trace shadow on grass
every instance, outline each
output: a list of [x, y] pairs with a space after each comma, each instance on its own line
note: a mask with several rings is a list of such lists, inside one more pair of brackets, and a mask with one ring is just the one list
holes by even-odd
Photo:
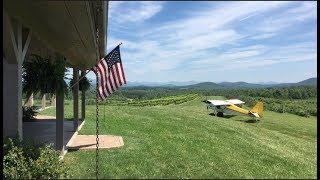
[[68, 147], [68, 151], [71, 152], [80, 150], [80, 148], [92, 146], [97, 144], [95, 143], [91, 144], [88, 144], [71, 147]]
[[228, 119], [233, 117], [237, 115], [224, 115], [223, 118], [227, 118]]
[[261, 120], [255, 119], [251, 119], [247, 120], [235, 120], [238, 121], [246, 123], [257, 123]]
[[[74, 118], [66, 118], [63, 120], [68, 121], [73, 121]], [[82, 118], [77, 119], [80, 121], [83, 121]]]
[[[236, 115], [224, 115], [225, 116], [219, 118], [223, 118], [228, 119], [235, 116]], [[209, 113], [209, 115], [213, 116], [217, 116], [213, 113]]]
[[[235, 120], [238, 121], [246, 123], [256, 123], [260, 121], [259, 119], [249, 119], [245, 120]], [[223, 115], [223, 117], [219, 117], [223, 119], [228, 119], [233, 117], [238, 115]], [[217, 116], [213, 113], [209, 113], [210, 116]]]

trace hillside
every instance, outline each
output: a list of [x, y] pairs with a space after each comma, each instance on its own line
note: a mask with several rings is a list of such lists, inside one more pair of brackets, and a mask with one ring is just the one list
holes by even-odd
[[256, 84], [244, 82], [223, 82], [218, 84], [221, 86], [222, 86], [226, 88], [259, 88], [271, 86], [269, 85]]
[[[217, 178], [250, 179], [289, 179], [296, 178], [303, 179], [316, 178], [317, 165], [316, 161], [317, 157], [316, 150], [317, 137], [316, 128], [317, 122], [315, 117], [307, 118], [285, 113], [278, 113], [266, 111], [263, 119], [256, 123], [250, 123], [250, 118], [243, 116], [236, 116], [228, 118], [221, 118], [210, 115], [211, 111], [207, 110], [202, 98], [176, 105], [141, 107], [131, 106], [105, 106], [105, 110], [101, 107], [100, 117], [103, 118], [103, 112], [106, 111], [106, 117], [100, 121], [100, 134], [105, 134], [122, 136], [124, 143], [123, 147], [109, 150], [103, 149], [99, 150], [100, 167], [100, 179], [108, 178], [115, 179], [133, 178], [154, 179], [165, 178], [174, 179], [189, 178], [194, 179]], [[81, 150], [68, 152], [63, 160], [69, 166], [71, 178], [83, 179], [94, 178], [95, 156], [95, 151], [86, 151]], [[80, 133], [86, 135], [95, 134], [96, 119], [95, 112], [97, 108], [93, 105], [88, 105], [86, 121]], [[72, 118], [72, 102], [65, 105], [66, 119]], [[55, 108], [43, 110], [43, 114], [55, 115]], [[209, 97], [216, 99], [220, 97]]]
[[317, 78], [311, 78], [295, 83], [284, 83], [273, 85], [276, 87], [281, 87], [296, 86], [317, 86]]
[[184, 89], [219, 89], [224, 88], [224, 87], [218, 84], [211, 82], [203, 82], [201, 83], [194, 84], [192, 85], [184, 86], [180, 86], [177, 88]]
[[298, 86], [316, 86], [317, 84], [317, 78], [309, 78], [309, 79], [295, 83], [289, 83], [269, 84], [259, 84], [243, 82], [223, 82], [219, 83], [207, 82], [200, 83], [187, 86], [180, 87], [178, 88], [191, 89], [206, 89], [204, 90], [213, 89], [220, 89], [229, 88], [234, 89], [253, 88], [258, 88], [275, 87], [279, 87]]
[[[197, 83], [196, 81], [180, 82], [175, 82], [173, 81], [165, 83], [151, 82], [127, 82], [129, 83], [123, 87], [134, 88], [142, 88], [140, 87], [146, 88], [159, 87], [168, 88], [189, 89], [203, 89], [207, 90], [214, 89], [219, 89], [230, 88], [234, 89], [253, 88], [257, 88], [278, 87], [300, 86], [316, 86], [317, 84], [317, 78], [311, 78], [295, 83], [276, 83], [272, 84], [268, 83], [263, 84], [263, 83], [257, 84], [259, 83], [249, 83], [241, 81], [237, 82], [223, 82], [219, 83], [209, 82], [203, 82]], [[89, 79], [90, 83], [91, 83], [92, 87], [95, 87], [95, 80], [93, 79]]]
[[310, 78], [303, 81], [301, 81], [295, 84], [299, 85], [317, 85], [317, 78]]

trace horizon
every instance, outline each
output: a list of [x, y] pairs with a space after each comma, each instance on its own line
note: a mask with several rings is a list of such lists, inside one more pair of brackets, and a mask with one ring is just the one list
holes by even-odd
[[[285, 82], [269, 81], [252, 82], [244, 81], [240, 81], [242, 80], [236, 81], [197, 81], [193, 80], [187, 81], [127, 81], [127, 85], [129, 83], [156, 83], [163, 84], [180, 83], [187, 83], [194, 84], [208, 82], [217, 83], [217, 84], [225, 82], [231, 83], [242, 82], [253, 84], [274, 84], [291, 83], [297, 83], [306, 80], [314, 78], [317, 78], [317, 76], [313, 77], [311, 77], [304, 79], [296, 81], [289, 82]], [[69, 82], [69, 78], [72, 78], [72, 69], [67, 70], [71, 73], [66, 76]], [[88, 80], [91, 81], [95, 81], [96, 76], [90, 77], [87, 76]]]
[[[317, 76], [317, 57], [316, 38], [317, 2], [309, 1], [298, 1], [286, 2], [282, 1], [260, 2], [169, 2], [165, 1], [157, 2], [149, 2], [111, 1], [109, 7], [107, 49], [108, 52], [121, 42], [121, 56], [127, 80], [131, 82], [156, 82], [163, 83], [172, 81], [181, 82], [195, 81], [200, 82], [237, 82], [241, 81], [251, 83], [264, 82], [291, 83], [300, 81]], [[95, 78], [94, 72], [90, 72], [87, 77]]]

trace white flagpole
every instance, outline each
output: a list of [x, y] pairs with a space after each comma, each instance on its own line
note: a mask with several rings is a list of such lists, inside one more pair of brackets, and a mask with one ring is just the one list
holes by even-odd
[[91, 70], [88, 70], [78, 81], [71, 86], [71, 89], [83, 79]]

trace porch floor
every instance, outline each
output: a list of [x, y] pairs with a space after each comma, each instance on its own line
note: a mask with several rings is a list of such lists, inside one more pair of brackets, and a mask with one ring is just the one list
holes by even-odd
[[[36, 143], [38, 144], [42, 143], [51, 144], [55, 147], [56, 135], [56, 119], [41, 119], [41, 120], [30, 122], [23, 122], [23, 135], [24, 139], [28, 139], [32, 140]], [[67, 143], [71, 140], [72, 136], [76, 133], [73, 128], [73, 121], [64, 121], [64, 144], [66, 148]], [[79, 120], [78, 122], [79, 126], [83, 123]]]
[[[42, 143], [51, 144], [55, 147], [56, 133], [56, 121], [55, 117], [51, 118], [47, 117], [37, 117], [37, 121], [29, 122], [23, 122], [23, 135], [24, 139], [29, 139], [33, 141], [38, 144]], [[73, 130], [73, 121], [71, 120], [64, 121], [64, 145], [66, 150], [96, 149], [96, 135], [78, 135], [78, 132], [76, 131]], [[107, 135], [99, 135], [99, 148], [103, 149], [106, 148], [115, 148], [123, 146], [124, 144], [123, 140], [121, 136]], [[80, 119], [79, 122], [78, 131], [81, 129], [84, 124]]]

